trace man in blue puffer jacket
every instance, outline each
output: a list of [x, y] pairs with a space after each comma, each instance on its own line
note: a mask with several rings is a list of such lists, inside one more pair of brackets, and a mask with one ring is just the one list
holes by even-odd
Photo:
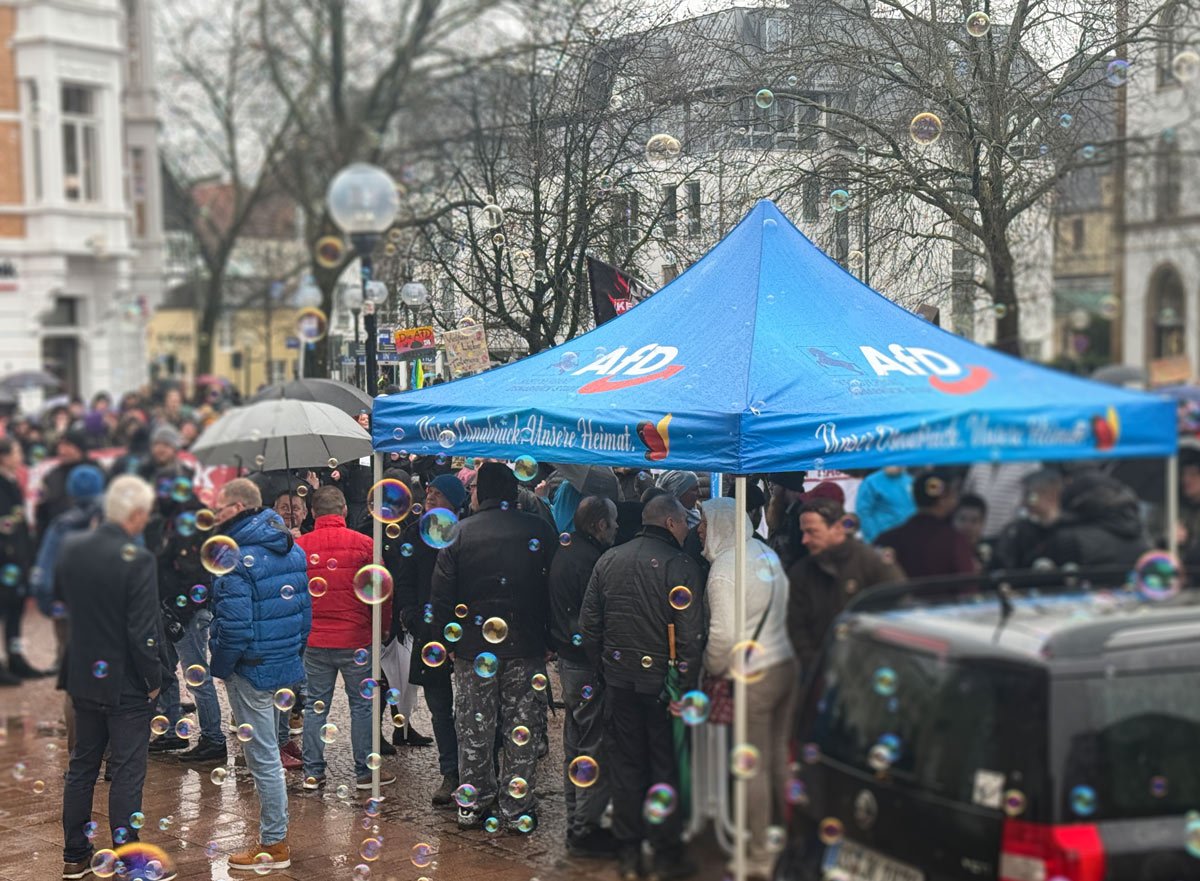
[[246, 851], [229, 857], [229, 869], [261, 871], [290, 866], [290, 853], [287, 841], [288, 807], [285, 783], [276, 733], [276, 707], [294, 702], [289, 686], [305, 678], [300, 652], [310, 630], [311, 614], [304, 553], [273, 509], [262, 509], [261, 491], [249, 480], [241, 477], [222, 486], [213, 507], [220, 532], [209, 539], [201, 553], [209, 570], [229, 571], [215, 579], [212, 594], [212, 620], [210, 634], [211, 674], [224, 680], [233, 715], [239, 724], [252, 726], [252, 736], [243, 749], [260, 801], [260, 841]]

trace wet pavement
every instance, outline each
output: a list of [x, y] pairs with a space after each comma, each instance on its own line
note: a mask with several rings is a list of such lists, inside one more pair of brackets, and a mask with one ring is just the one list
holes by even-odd
[[[300, 771], [288, 772], [290, 868], [269, 873], [275, 877], [327, 881], [365, 878], [354, 867], [366, 863], [373, 881], [513, 881], [564, 879], [583, 881], [614, 881], [617, 876], [613, 863], [566, 856], [561, 743], [562, 709], [550, 716], [550, 753], [538, 764], [539, 827], [530, 834], [457, 830], [453, 810], [432, 808], [429, 798], [440, 783], [434, 747], [400, 748], [397, 756], [384, 758], [384, 768], [396, 774], [397, 783], [381, 788], [385, 797], [377, 817], [367, 818], [365, 808], [369, 792], [355, 792], [348, 734], [350, 727], [346, 698], [339, 688], [328, 714], [344, 734], [326, 749], [328, 782], [322, 791], [304, 791]], [[60, 877], [62, 843], [61, 810], [64, 773], [68, 762], [61, 693], [54, 690], [54, 678], [47, 678], [0, 690], [0, 726], [8, 732], [0, 740], [0, 840], [5, 858], [0, 863], [0, 881], [43, 881]], [[209, 779], [214, 763], [186, 765], [170, 757], [150, 757], [143, 799], [144, 824], [140, 840], [159, 846], [176, 862], [180, 879], [253, 879], [255, 872], [228, 872], [226, 857], [255, 843], [258, 829], [258, 803], [248, 770], [235, 764], [239, 743], [229, 734], [228, 778], [219, 786]], [[32, 610], [25, 618], [24, 633], [30, 659], [39, 667], [49, 667], [54, 652], [51, 624]], [[700, 881], [723, 879], [724, 858], [710, 840], [695, 842], [693, 849], [702, 866]], [[98, 781], [92, 815], [102, 829], [95, 846], [107, 846], [107, 783]], [[384, 842], [378, 858], [368, 863], [359, 855], [363, 840], [374, 834]], [[420, 699], [413, 715], [414, 727], [425, 735], [432, 732], [428, 710]], [[411, 861], [416, 844], [429, 844], [435, 852], [432, 865], [419, 867]], [[344, 782], [351, 786], [349, 798], [337, 798], [337, 785]], [[229, 707], [219, 686], [225, 718]]]

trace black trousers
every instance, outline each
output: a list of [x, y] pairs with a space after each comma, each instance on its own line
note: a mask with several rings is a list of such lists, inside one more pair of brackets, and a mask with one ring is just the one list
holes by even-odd
[[604, 694], [606, 762], [600, 773], [609, 775], [613, 808], [612, 825], [614, 836], [622, 847], [638, 846], [643, 839], [649, 839], [658, 854], [669, 854], [680, 849], [683, 818], [678, 808], [659, 823], [647, 823], [643, 815], [644, 801], [649, 787], [663, 782], [678, 790], [678, 766], [673, 744], [673, 724], [667, 706], [655, 696], [609, 685]]
[[91, 819], [94, 790], [106, 748], [112, 748], [108, 764], [112, 779], [109, 795], [110, 828], [126, 827], [129, 842], [138, 839], [138, 831], [129, 825], [130, 815], [141, 810], [143, 785], [146, 778], [149, 726], [154, 704], [148, 700], [132, 700], [117, 707], [107, 707], [88, 700], [73, 698], [76, 741], [71, 756], [63, 795], [64, 862], [79, 862], [89, 860], [93, 852], [92, 842], [86, 837], [84, 827]]

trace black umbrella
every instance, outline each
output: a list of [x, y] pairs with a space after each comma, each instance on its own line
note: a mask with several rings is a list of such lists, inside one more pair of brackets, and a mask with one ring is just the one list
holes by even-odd
[[249, 399], [247, 403], [284, 399], [319, 402], [332, 405], [355, 418], [364, 410], [370, 412], [372, 408], [372, 398], [359, 388], [340, 381], [317, 378], [305, 378], [271, 385], [258, 392]]
[[34, 370], [14, 373], [0, 379], [0, 387], [12, 390], [34, 387], [40, 387], [48, 389], [56, 389], [62, 386], [62, 380], [44, 371]]

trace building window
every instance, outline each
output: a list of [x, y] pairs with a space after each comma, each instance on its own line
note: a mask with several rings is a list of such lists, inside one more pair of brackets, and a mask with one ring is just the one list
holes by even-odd
[[1177, 270], [1172, 266], [1163, 266], [1158, 269], [1152, 278], [1148, 303], [1148, 325], [1150, 329], [1151, 358], [1166, 358], [1184, 354], [1185, 348], [1184, 339], [1185, 311], [1183, 282]]
[[699, 181], [691, 181], [686, 183], [688, 204], [687, 205], [687, 232], [689, 237], [695, 237], [701, 234], [701, 190]]
[[1158, 24], [1157, 45], [1157, 83], [1159, 88], [1176, 85], [1178, 81], [1173, 71], [1173, 62], [1180, 49], [1178, 39], [1182, 21], [1182, 12], [1180, 3], [1171, 3], [1160, 15]]
[[232, 351], [234, 347], [233, 316], [227, 313], [220, 317], [218, 324], [218, 349], [222, 352], [228, 352]]
[[133, 210], [134, 234], [136, 238], [145, 238], [147, 221], [145, 152], [143, 148], [135, 147], [130, 150], [130, 194]]
[[678, 214], [677, 195], [677, 186], [670, 185], [662, 187], [662, 221], [661, 226], [665, 237], [674, 237], [677, 233]]
[[33, 199], [40, 202], [43, 197], [43, 169], [41, 117], [40, 98], [37, 81], [29, 80], [25, 82], [28, 111], [28, 122], [30, 137], [31, 162], [33, 190]]
[[1076, 218], [1072, 220], [1071, 231], [1071, 239], [1070, 246], [1073, 251], [1078, 252], [1083, 250], [1085, 242], [1085, 222], [1083, 218]]
[[802, 219], [807, 222], [816, 222], [819, 218], [819, 181], [815, 175], [810, 174], [805, 176], [802, 185]]
[[96, 117], [96, 90], [82, 86], [63, 85], [60, 94], [62, 124], [64, 195], [69, 202], [94, 202], [100, 199], [98, 172], [99, 166], [99, 121]]
[[634, 191], [626, 191], [614, 194], [612, 202], [613, 242], [615, 247], [626, 247], [631, 245], [636, 241], [637, 235], [638, 209], [638, 193]]
[[1166, 219], [1178, 216], [1180, 204], [1181, 180], [1181, 157], [1178, 143], [1173, 140], [1161, 142], [1155, 158], [1154, 181], [1155, 191], [1155, 215], [1157, 219]]
[[664, 286], [679, 276], [679, 265], [673, 262], [661, 265], [661, 273], [662, 283]]

